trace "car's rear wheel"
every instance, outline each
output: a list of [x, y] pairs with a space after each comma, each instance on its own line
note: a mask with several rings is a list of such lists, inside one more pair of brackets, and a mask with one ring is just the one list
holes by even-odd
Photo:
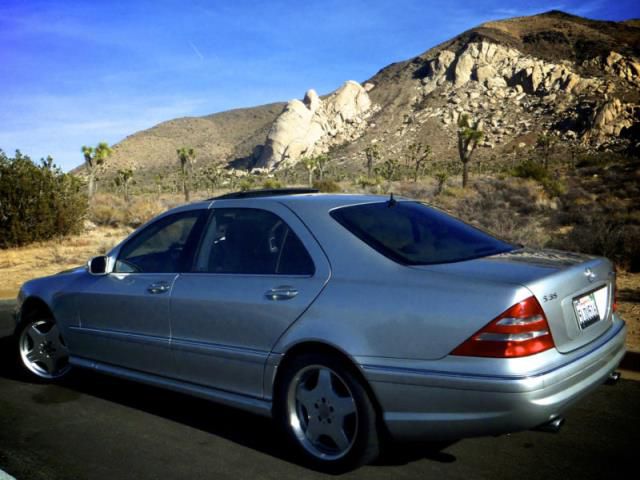
[[58, 379], [66, 375], [70, 369], [68, 348], [54, 320], [46, 317], [34, 317], [23, 322], [17, 333], [17, 356], [18, 366], [25, 375], [33, 379], [44, 381], [50, 381]]
[[376, 413], [368, 394], [361, 382], [348, 366], [336, 358], [316, 354], [300, 355], [286, 366], [282, 379], [279, 383], [276, 401], [277, 415], [287, 435], [302, 455], [315, 467], [325, 471], [340, 472], [355, 468], [376, 458], [378, 454], [378, 437], [376, 425]]

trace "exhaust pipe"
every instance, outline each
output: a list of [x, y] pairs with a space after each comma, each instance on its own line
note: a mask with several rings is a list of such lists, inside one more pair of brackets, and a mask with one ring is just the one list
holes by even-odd
[[614, 371], [609, 374], [605, 383], [607, 385], [616, 385], [619, 380], [621, 376], [621, 373], [617, 371]]
[[565, 421], [564, 417], [558, 416], [548, 422], [541, 425], [535, 428], [534, 430], [549, 433], [558, 433], [563, 425]]

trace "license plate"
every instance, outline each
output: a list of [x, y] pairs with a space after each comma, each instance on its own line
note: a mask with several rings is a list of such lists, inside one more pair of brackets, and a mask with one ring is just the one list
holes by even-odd
[[573, 300], [573, 305], [581, 328], [586, 328], [597, 322], [601, 319], [598, 309], [594, 293], [589, 294]]

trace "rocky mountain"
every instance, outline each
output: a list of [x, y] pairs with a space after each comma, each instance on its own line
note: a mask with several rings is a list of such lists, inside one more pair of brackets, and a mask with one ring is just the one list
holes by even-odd
[[250, 108], [236, 109], [201, 117], [187, 117], [174, 119], [129, 136], [114, 146], [114, 151], [107, 164], [110, 169], [134, 166], [140, 169], [159, 169], [177, 164], [176, 149], [183, 147], [193, 147], [197, 152], [197, 160], [198, 164], [217, 163], [226, 163], [231, 160], [251, 157], [255, 147], [263, 143], [270, 128], [284, 108], [285, 103], [274, 103]]
[[328, 152], [338, 164], [348, 169], [362, 168], [365, 148], [374, 143], [381, 145], [384, 156], [402, 157], [411, 143], [420, 142], [431, 145], [434, 159], [453, 159], [457, 156], [456, 132], [458, 120], [463, 113], [478, 122], [485, 135], [475, 158], [494, 160], [530, 147], [541, 133], [554, 136], [562, 147], [578, 146], [584, 149], [638, 150], [640, 139], [640, 24], [638, 20], [619, 22], [596, 21], [553, 11], [540, 15], [490, 22], [468, 31], [412, 59], [387, 66], [362, 84], [351, 80], [323, 99], [310, 89], [302, 100], [226, 112], [206, 117], [173, 120], [129, 137], [117, 145], [111, 165], [133, 162], [143, 169], [175, 163], [175, 148], [186, 145], [196, 148], [201, 162], [214, 162], [272, 170], [292, 165], [305, 156]]

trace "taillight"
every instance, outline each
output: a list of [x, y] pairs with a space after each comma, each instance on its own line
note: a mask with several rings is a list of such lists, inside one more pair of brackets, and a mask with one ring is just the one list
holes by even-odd
[[553, 348], [554, 344], [545, 314], [535, 297], [531, 296], [511, 307], [451, 352], [451, 355], [507, 358], [529, 356]]

